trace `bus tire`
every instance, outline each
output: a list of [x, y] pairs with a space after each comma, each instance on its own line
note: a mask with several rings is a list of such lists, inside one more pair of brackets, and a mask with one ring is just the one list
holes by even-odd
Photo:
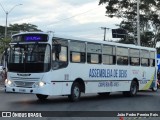
[[77, 82], [73, 83], [71, 90], [71, 93], [68, 97], [70, 101], [75, 102], [79, 100], [81, 95], [81, 91], [80, 86], [78, 82]]
[[43, 101], [47, 99], [48, 95], [36, 94], [37, 98], [41, 101]]
[[138, 90], [138, 86], [136, 81], [132, 81], [130, 88], [130, 91], [125, 91], [124, 90], [123, 95], [128, 97], [132, 97], [136, 95]]
[[153, 92], [157, 92], [158, 88], [157, 86], [157, 88], [153, 87], [152, 90]]

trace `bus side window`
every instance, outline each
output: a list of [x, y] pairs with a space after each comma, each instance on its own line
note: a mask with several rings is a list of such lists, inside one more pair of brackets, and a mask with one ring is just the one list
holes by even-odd
[[71, 62], [80, 63], [85, 63], [86, 61], [86, 47], [85, 42], [73, 41], [71, 41], [70, 44], [70, 60]]
[[128, 55], [129, 53], [128, 48], [121, 47], [117, 47], [116, 51], [117, 55], [117, 64], [120, 65], [128, 65]]
[[140, 51], [137, 49], [133, 49], [131, 48], [129, 52], [130, 60], [130, 65], [135, 66], [139, 66], [140, 64]]
[[[53, 40], [54, 45], [53, 43], [52, 56], [52, 69], [57, 69], [64, 68], [68, 66], [68, 41], [66, 40], [59, 40], [61, 39], [55, 40], [53, 38], [54, 42]], [[60, 45], [58, 46], [56, 47], [58, 48], [53, 48], [57, 45]]]
[[153, 67], [155, 66], [155, 59], [150, 59], [150, 66]]
[[150, 66], [150, 59], [149, 61], [150, 55], [148, 50], [141, 50], [140, 54], [141, 52], [140, 56], [141, 54], [141, 66], [148, 67]]
[[96, 64], [100, 64], [101, 62], [101, 54], [94, 54], [88, 53], [87, 56], [87, 62], [89, 63]]
[[88, 43], [87, 46], [87, 62], [93, 64], [98, 64], [102, 63], [102, 49], [100, 44], [98, 44]]
[[132, 57], [130, 57], [130, 65], [135, 66], [139, 66], [140, 64], [140, 58]]
[[156, 52], [152, 51], [150, 53], [150, 66], [153, 67], [155, 66], [155, 53]]
[[141, 61], [141, 66], [149, 66], [149, 59], [145, 58], [142, 58]]
[[111, 65], [116, 63], [115, 50], [115, 46], [105, 45], [103, 45], [103, 56], [101, 57], [103, 57], [102, 61], [103, 59], [103, 64], [106, 64]]
[[61, 52], [59, 54], [59, 60], [63, 62], [66, 62], [67, 60], [67, 47], [62, 46], [61, 48]]

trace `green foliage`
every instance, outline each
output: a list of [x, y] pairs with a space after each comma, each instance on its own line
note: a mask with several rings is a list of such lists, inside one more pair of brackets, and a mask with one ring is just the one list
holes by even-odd
[[160, 54], [160, 47], [156, 48], [157, 50], [157, 54]]
[[3, 37], [1, 40], [0, 45], [0, 54], [3, 53], [4, 49], [7, 48], [11, 40], [12, 39], [7, 37], [6, 41]]
[[[142, 46], [146, 46], [155, 47], [156, 42], [160, 41], [159, 36], [160, 38], [160, 13], [159, 15], [160, 9], [160, 0], [140, 0], [140, 26], [141, 44]], [[99, 5], [104, 4], [106, 5], [106, 16], [111, 17], [123, 18], [122, 19], [122, 20], [119, 26], [119, 27], [124, 29], [127, 30], [129, 36], [128, 38], [130, 39], [123, 39], [119, 41], [125, 43], [134, 43], [132, 42], [136, 40], [136, 36], [137, 29], [136, 25], [137, 7], [137, 0], [100, 0], [99, 3]], [[134, 34], [135, 36], [133, 36]]]
[[9, 30], [12, 31], [40, 31], [42, 30], [38, 29], [36, 25], [24, 23], [22, 24], [12, 24], [14, 25], [10, 24], [9, 26]]

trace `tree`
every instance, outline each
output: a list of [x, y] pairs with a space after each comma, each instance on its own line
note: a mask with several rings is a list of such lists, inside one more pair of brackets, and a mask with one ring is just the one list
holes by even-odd
[[[160, 14], [159, 16], [160, 8], [160, 1], [158, 0], [139, 0], [141, 1], [140, 6], [140, 29], [141, 41], [141, 45], [155, 47], [156, 43], [159, 41], [160, 41], [159, 37], [160, 35]], [[99, 5], [104, 4], [106, 4], [106, 16], [113, 18], [112, 17], [122, 18], [122, 20], [119, 26], [119, 27], [127, 30], [129, 35], [129, 40], [131, 43], [135, 42], [136, 36], [136, 25], [137, 7], [137, 0], [100, 0], [99, 3]], [[121, 41], [123, 41], [122, 39]]]
[[36, 25], [24, 23], [22, 24], [12, 24], [14, 25], [10, 24], [9, 27], [9, 31], [11, 32], [13, 32], [16, 31], [14, 32], [19, 31], [17, 32], [24, 31], [40, 31], [42, 30], [38, 29]]
[[160, 54], [160, 47], [158, 47], [157, 50], [157, 54]]
[[14, 24], [12, 25], [11, 23], [7, 29], [8, 29], [7, 35], [7, 39], [5, 41], [4, 37], [5, 27], [4, 26], [0, 26], [0, 52], [1, 54], [4, 50], [6, 46], [7, 47], [9, 43], [11, 40], [11, 35], [17, 33], [21, 31], [43, 31], [39, 29], [38, 28], [36, 25], [31, 24], [27, 23], [29, 24], [25, 23], [22, 23], [24, 24]]

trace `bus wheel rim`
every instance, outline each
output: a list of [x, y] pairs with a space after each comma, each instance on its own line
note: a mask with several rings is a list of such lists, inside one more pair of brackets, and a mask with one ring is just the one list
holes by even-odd
[[134, 95], [136, 92], [136, 86], [132, 86], [131, 90]]
[[74, 89], [74, 97], [77, 98], [79, 97], [79, 89], [80, 88], [76, 87]]

